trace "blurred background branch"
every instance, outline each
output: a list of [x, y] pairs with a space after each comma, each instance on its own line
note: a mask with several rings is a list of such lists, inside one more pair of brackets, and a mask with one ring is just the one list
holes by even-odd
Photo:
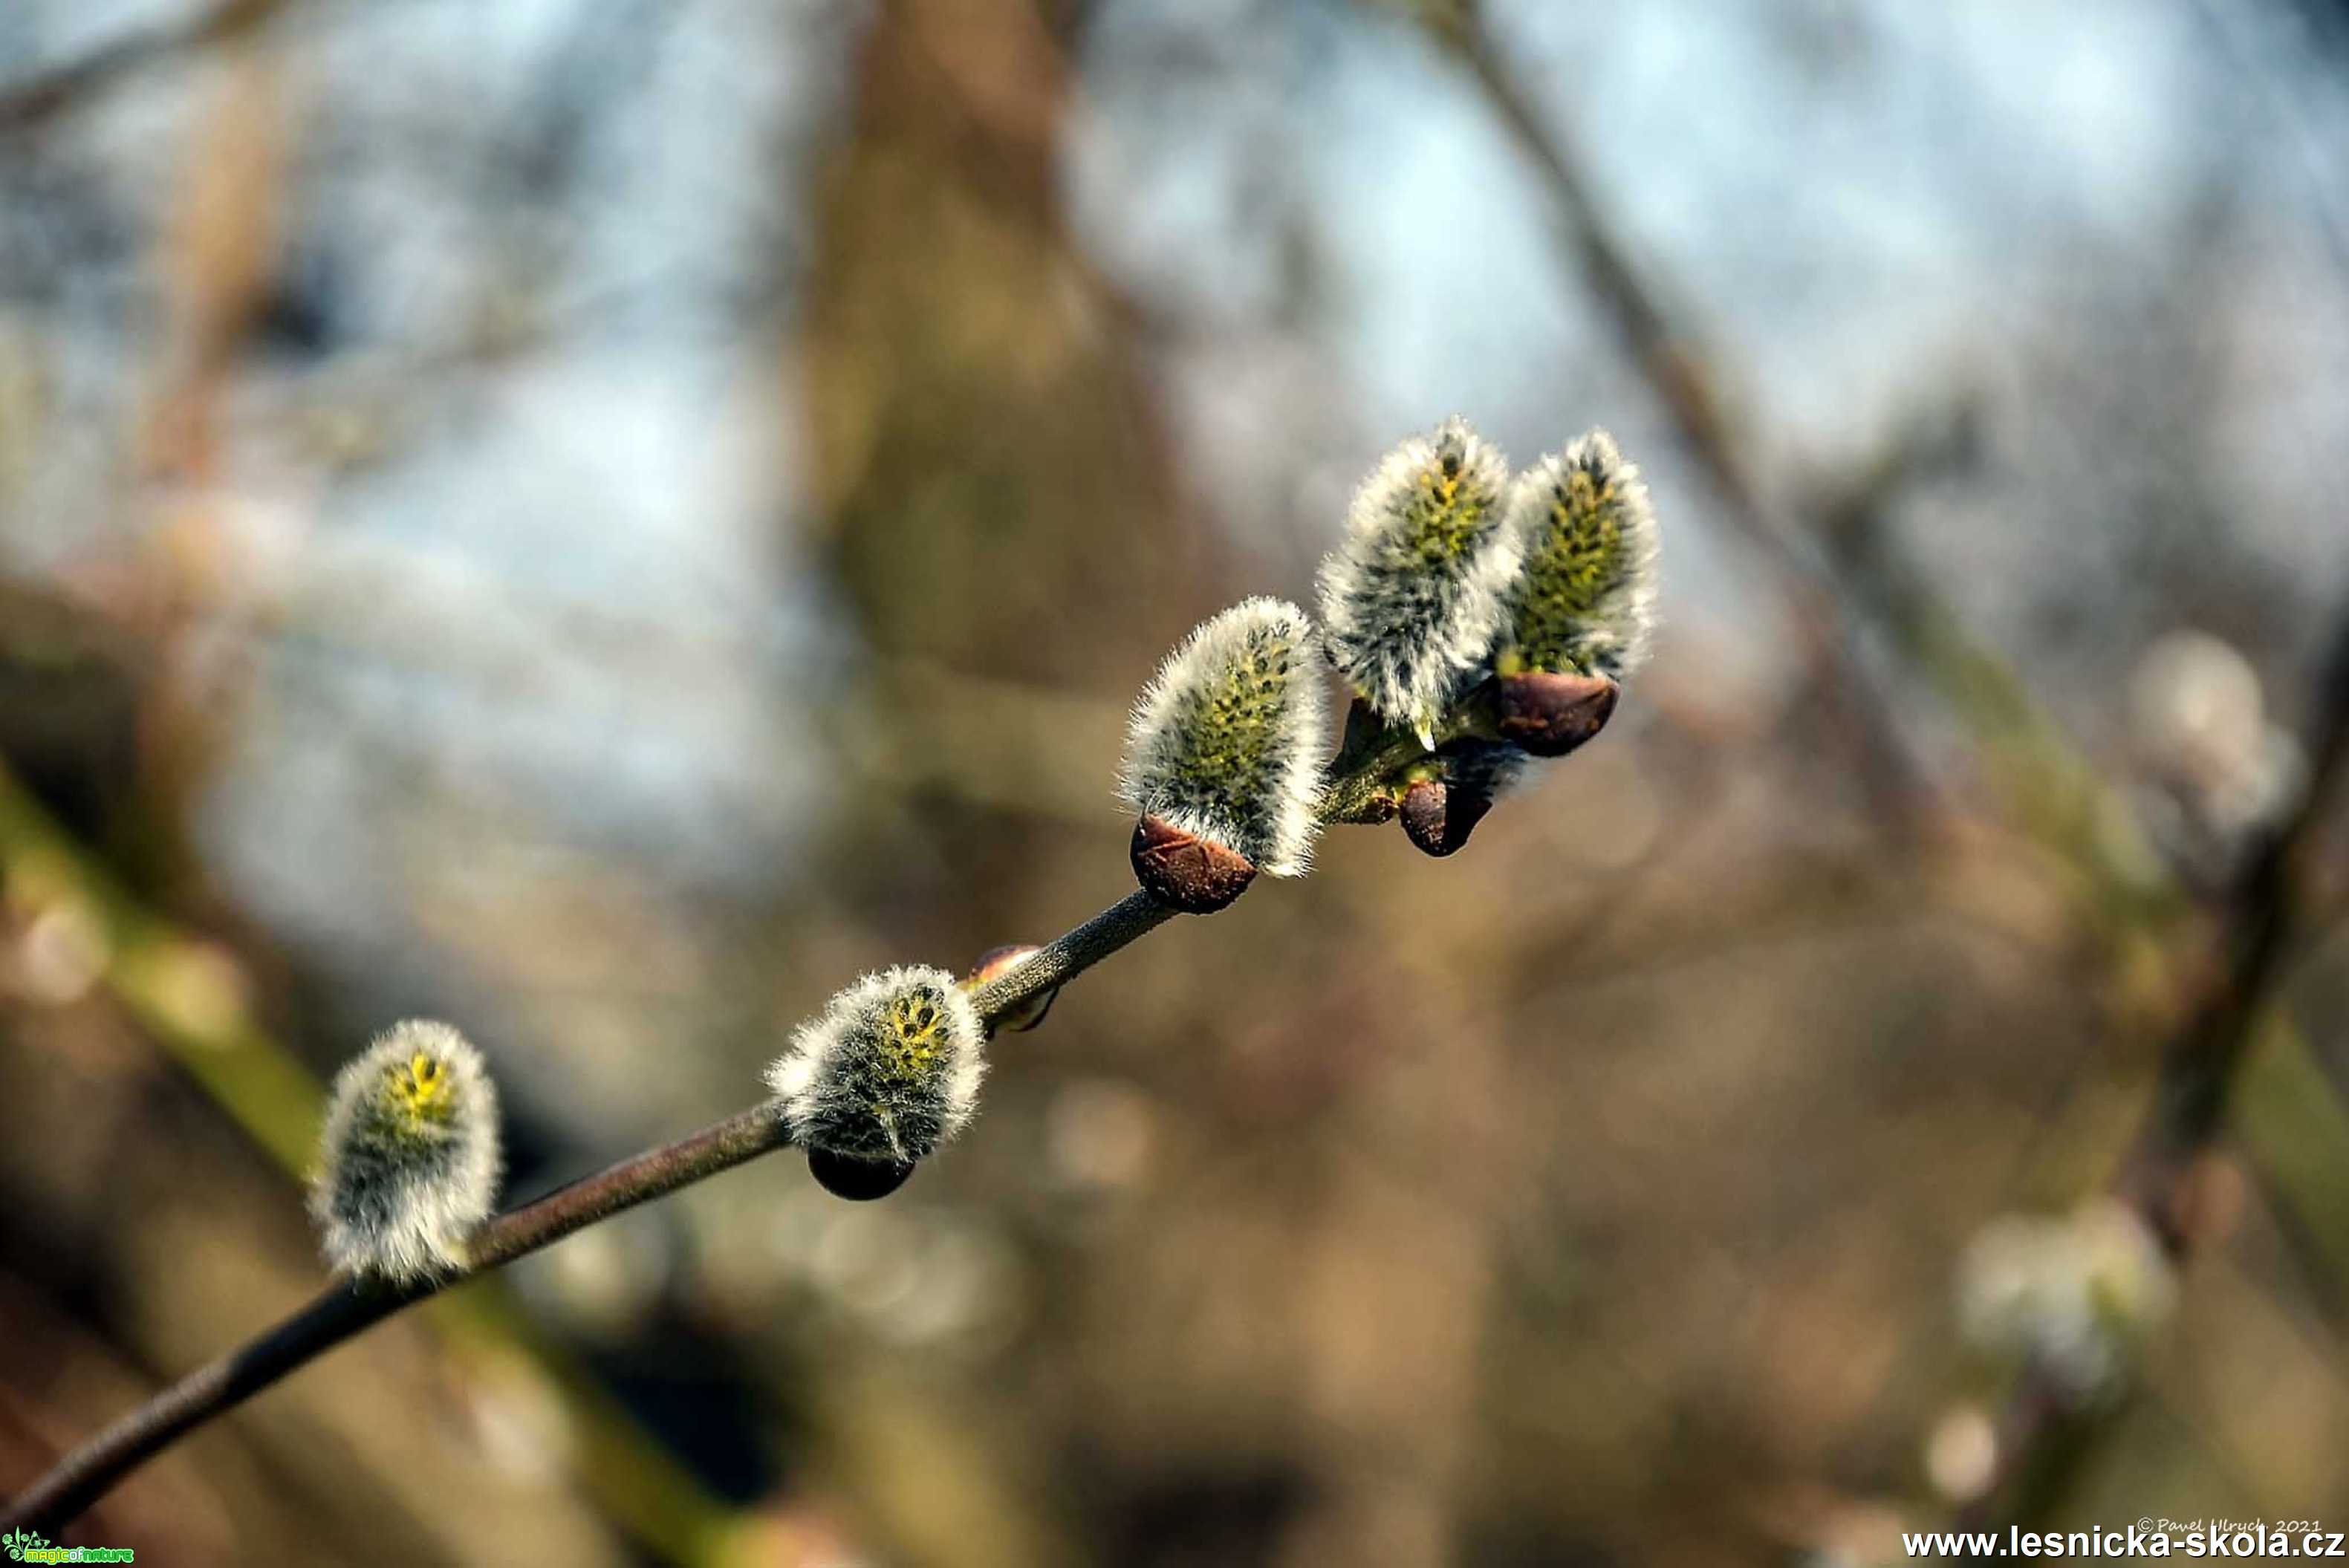
[[285, 8], [285, 0], [222, 0], [176, 22], [124, 33], [104, 44], [22, 78], [0, 78], [0, 136], [32, 131], [83, 101], [115, 88], [142, 71], [171, 63], [188, 52], [247, 37]]
[[[2265, 828], [2218, 909], [2217, 956], [2176, 1034], [2164, 1049], [2151, 1107], [2126, 1158], [2116, 1186], [2174, 1263], [2184, 1264], [2212, 1223], [2208, 1152], [2227, 1126], [2242, 1091], [2251, 1054], [2262, 1047], [2297, 1069], [2316, 1115], [2339, 1103], [2321, 1083], [2305, 1078], [2306, 1047], [2288, 1018], [2277, 1016], [2274, 995], [2286, 964], [2308, 934], [2308, 881], [2349, 756], [2349, 613], [2344, 614], [2319, 677], [2309, 730], [2312, 766], [2298, 806]], [[2000, 1424], [1998, 1475], [1962, 1522], [1971, 1527], [2042, 1522], [2091, 1449], [2096, 1424], [2080, 1421], [2048, 1381], [2048, 1367], [2029, 1367]], [[2338, 1268], [2337, 1230], [2328, 1230], [2320, 1262]]]

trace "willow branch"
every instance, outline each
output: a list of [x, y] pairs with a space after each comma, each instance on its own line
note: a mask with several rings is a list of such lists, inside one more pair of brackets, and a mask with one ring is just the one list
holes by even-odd
[[[487, 1222], [472, 1241], [466, 1268], [400, 1285], [341, 1279], [279, 1324], [171, 1386], [78, 1447], [0, 1511], [0, 1528], [26, 1528], [48, 1534], [78, 1515], [133, 1469], [194, 1429], [378, 1323], [450, 1286], [536, 1252], [585, 1227], [790, 1145], [788, 1129], [771, 1101], [743, 1109], [681, 1140], [636, 1154]], [[973, 1003], [988, 1027], [1028, 1003], [1050, 993], [1173, 918], [1177, 911], [1138, 890], [1039, 949], [1029, 959], [973, 992]], [[1392, 765], [1405, 750], [1390, 737], [1359, 753], [1342, 753], [1323, 810], [1331, 799], [1352, 799], [1378, 783], [1377, 770]]]
[[782, 1147], [788, 1140], [780, 1118], [764, 1105], [751, 1108], [675, 1142], [636, 1155], [488, 1222], [473, 1241], [471, 1260], [464, 1272], [398, 1285], [349, 1279], [338, 1281], [280, 1324], [188, 1376], [78, 1448], [9, 1505], [0, 1523], [47, 1534], [81, 1512], [130, 1470], [184, 1435], [383, 1319], [457, 1283], [539, 1250], [585, 1226]]
[[[49, 1533], [81, 1512], [134, 1468], [192, 1430], [376, 1324], [454, 1284], [536, 1252], [587, 1226], [789, 1145], [789, 1133], [772, 1104], [762, 1102], [669, 1144], [636, 1154], [487, 1222], [473, 1240], [464, 1270], [401, 1285], [341, 1280], [276, 1326], [184, 1377], [75, 1449], [6, 1506], [0, 1526]], [[1088, 969], [1172, 917], [1175, 912], [1138, 891], [1050, 943], [1027, 962], [977, 992], [973, 1000], [988, 1024]]]

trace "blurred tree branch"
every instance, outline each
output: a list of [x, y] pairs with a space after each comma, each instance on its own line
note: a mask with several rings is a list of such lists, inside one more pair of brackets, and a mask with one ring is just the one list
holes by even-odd
[[70, 108], [109, 89], [123, 79], [190, 53], [248, 36], [286, 8], [287, 0], [222, 0], [221, 4], [170, 25], [129, 33], [27, 80], [0, 84], [0, 135], [35, 131]]
[[[2305, 885], [2331, 799], [2349, 765], [2349, 611], [2344, 611], [2321, 675], [2310, 737], [2311, 770], [2305, 793], [2292, 813], [2270, 828], [2222, 902], [2220, 940], [2222, 958], [2163, 1055], [2155, 1099], [2118, 1176], [2117, 1194], [2139, 1213], [2174, 1263], [2184, 1261], [2197, 1242], [2196, 1167], [2221, 1130], [2248, 1054], [2258, 1042], [2285, 959], [2304, 926]], [[2088, 1449], [2091, 1425], [2071, 1415], [2043, 1367], [2027, 1367], [2002, 1418], [1994, 1482], [1962, 1517], [1960, 1528], [1979, 1529], [2003, 1520], [2029, 1521], [2059, 1496]]]
[[[2188, 1024], [2169, 1047], [2163, 1062], [2164, 1101], [2137, 1158], [2132, 1185], [2150, 1192], [2168, 1190], [2223, 1123], [2238, 1069], [2256, 1034], [2256, 1025], [2308, 913], [2305, 892], [2329, 803], [2349, 765], [2349, 610], [2344, 612], [2316, 689], [2317, 710], [2309, 735], [2310, 772], [2301, 802], [2285, 820], [2272, 826], [2257, 847], [2221, 907], [2223, 965]], [[2186, 1234], [2177, 1213], [2155, 1212], [2158, 1227], [2173, 1251], [2182, 1250]]]
[[[1970, 409], [1910, 423], [1857, 476], [1817, 493], [1806, 533], [1761, 489], [1719, 390], [1719, 375], [1668, 284], [1633, 256], [1608, 222], [1568, 139], [1546, 120], [1485, 29], [1479, 0], [1396, 0], [1465, 73], [1541, 181], [1570, 256], [1725, 505], [1727, 521], [1777, 566], [1812, 641], [1811, 663], [1835, 700], [1880, 806], [1912, 810], [1914, 768], [1890, 740], [1891, 707], [1857, 659], [1849, 624], [1853, 606], [1863, 607], [1996, 762], [1999, 790], [2021, 827], [2080, 872], [2091, 903], [2087, 913], [2109, 956], [2165, 925], [2187, 903], [2174, 878], [2149, 886], [2127, 869], [2143, 840], [2129, 812], [2046, 716], [2006, 662], [1973, 640], [1891, 538], [1887, 512], [1913, 479], [1963, 454], [1971, 440]], [[2319, 678], [2308, 790], [2296, 811], [2257, 847], [2217, 910], [2223, 956], [2163, 1052], [2157, 1101], [2126, 1163], [2120, 1188], [2177, 1258], [2190, 1245], [2190, 1182], [2196, 1161], [2219, 1133], [2302, 911], [2312, 846], [2349, 748], [2349, 619]], [[2051, 1390], [2027, 1379], [2006, 1413], [1999, 1481], [1977, 1506], [2022, 1501], [2023, 1514], [2045, 1501], [2083, 1450]]]
[[1859, 760], [1869, 793], [1887, 821], [1914, 823], [1928, 786], [1902, 745], [1888, 698], [1864, 667], [1834, 574], [1817, 547], [1769, 498], [1746, 458], [1721, 391], [1712, 356], [1652, 268], [1638, 263], [1605, 218], [1568, 141], [1546, 121], [1495, 46], [1475, 0], [1424, 7], [1428, 30], [1478, 88], [1495, 117], [1537, 174], [1568, 252], [1637, 366], [1661, 398], [1691, 454], [1724, 504], [1723, 516], [1738, 535], [1772, 562], [1788, 590], [1807, 665], [1829, 703], [1845, 742]]
[[1919, 476], [1961, 460], [1972, 446], [1972, 409], [1963, 402], [1897, 428], [1859, 471], [1817, 492], [1806, 525], [1770, 498], [1756, 474], [1721, 388], [1725, 378], [1671, 284], [1651, 260], [1637, 259], [1607, 219], [1568, 139], [1544, 119], [1483, 25], [1479, 0], [1436, 0], [1417, 8], [1431, 35], [1467, 75], [1540, 179], [1573, 261], [1721, 499], [1730, 525], [1776, 565], [1810, 644], [1809, 655], [1865, 764], [1872, 793], [1889, 820], [1913, 820], [1924, 782], [1903, 748], [1891, 700], [1859, 659], [1854, 611], [1863, 609], [2002, 766], [2000, 782], [2010, 810], [2063, 855], [2095, 861], [2099, 892], [2116, 886], [2107, 850], [2091, 830], [2104, 790], [2005, 662], [1973, 640], [1918, 571], [1900, 555], [1885, 525], [1887, 510]]

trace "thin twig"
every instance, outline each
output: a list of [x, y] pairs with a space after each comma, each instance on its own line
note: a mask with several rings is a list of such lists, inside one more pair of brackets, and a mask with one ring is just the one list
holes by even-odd
[[[677, 1141], [637, 1154], [489, 1221], [472, 1240], [470, 1263], [462, 1271], [397, 1286], [347, 1280], [335, 1284], [280, 1324], [178, 1381], [72, 1451], [0, 1512], [0, 1527], [30, 1529], [47, 1534], [77, 1516], [135, 1467], [184, 1435], [383, 1319], [457, 1284], [546, 1247], [580, 1229], [790, 1145], [789, 1133], [771, 1102], [750, 1108]], [[988, 1024], [1083, 972], [1171, 918], [1175, 912], [1138, 890], [1041, 949], [1034, 957], [976, 992], [973, 1001]]]
[[[535, 1252], [588, 1225], [790, 1145], [789, 1133], [772, 1101], [746, 1109], [680, 1140], [636, 1155], [489, 1221], [472, 1240], [469, 1266], [446, 1275], [397, 1286], [345, 1280], [260, 1336], [184, 1377], [75, 1449], [0, 1511], [0, 1528], [29, 1528], [47, 1533], [79, 1514], [132, 1469], [183, 1436], [374, 1324], [450, 1286]], [[988, 1027], [1027, 1003], [1050, 993], [1174, 917], [1177, 911], [1138, 890], [1038, 950], [1027, 961], [974, 991], [973, 1003]], [[1335, 789], [1392, 759], [1393, 747], [1376, 747], [1363, 757], [1344, 758]]]
[[1178, 912], [1139, 890], [1050, 944], [1015, 968], [977, 990], [972, 998], [983, 1020], [990, 1026], [1028, 1002], [1052, 990], [1173, 917]]
[[[2222, 979], [2173, 1044], [2163, 1063], [2165, 1095], [2155, 1131], [2140, 1152], [2141, 1178], [2174, 1180], [2179, 1166], [2214, 1137], [2223, 1120], [2236, 1071], [2256, 1032], [2255, 1024], [2306, 914], [2303, 885], [2313, 872], [2313, 846], [2324, 824], [2325, 806], [2349, 769], [2349, 613], [2345, 614], [2320, 678], [2318, 716], [2309, 741], [2310, 771], [2298, 810], [2257, 848], [2229, 900], [2226, 962]], [[2165, 1238], [2176, 1251], [2178, 1240], [2165, 1224]]]
[[81, 1512], [131, 1469], [191, 1430], [381, 1320], [462, 1280], [527, 1255], [591, 1223], [747, 1161], [789, 1142], [781, 1120], [768, 1105], [745, 1110], [678, 1141], [635, 1156], [490, 1221], [474, 1239], [470, 1264], [463, 1272], [398, 1285], [344, 1279], [283, 1322], [183, 1378], [76, 1449], [8, 1506], [0, 1524], [49, 1533]]

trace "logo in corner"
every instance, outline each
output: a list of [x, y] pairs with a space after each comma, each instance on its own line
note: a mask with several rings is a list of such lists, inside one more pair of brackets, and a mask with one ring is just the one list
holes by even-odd
[[41, 1563], [124, 1563], [135, 1562], [134, 1551], [125, 1548], [57, 1547], [49, 1544], [45, 1537], [32, 1531], [12, 1530], [0, 1536], [0, 1549], [10, 1562]]

